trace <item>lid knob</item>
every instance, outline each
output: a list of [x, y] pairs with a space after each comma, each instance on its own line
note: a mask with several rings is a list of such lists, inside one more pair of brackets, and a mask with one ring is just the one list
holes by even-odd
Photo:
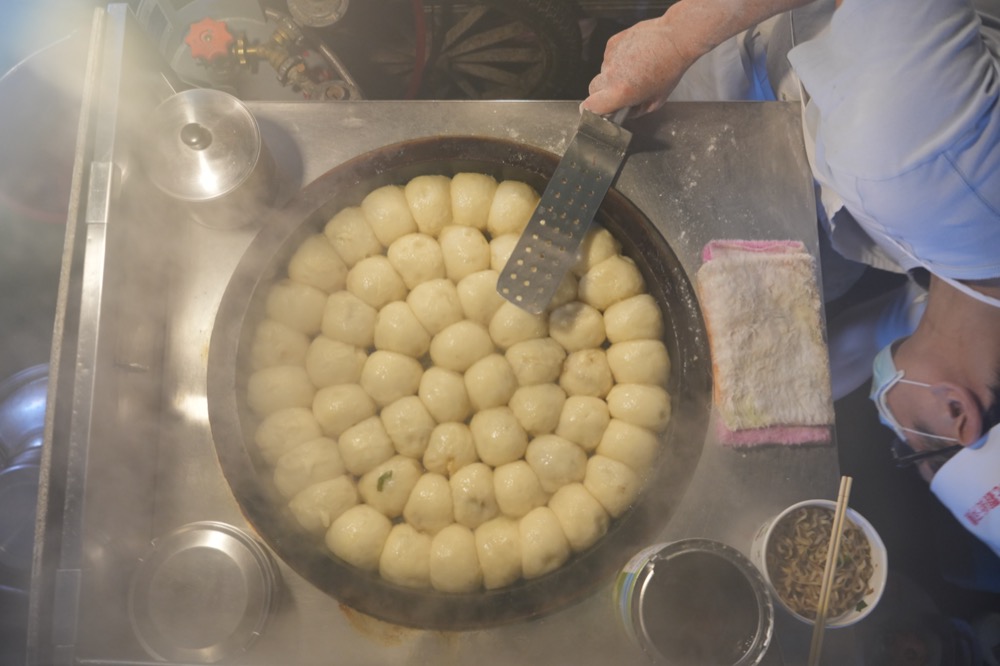
[[227, 56], [234, 39], [233, 35], [229, 31], [225, 22], [206, 17], [190, 26], [188, 33], [184, 40], [190, 49], [193, 57], [197, 59], [202, 59], [208, 62], [218, 58]]
[[180, 130], [180, 138], [183, 143], [194, 150], [205, 150], [212, 142], [212, 134], [209, 129], [198, 123], [194, 122], [184, 125]]

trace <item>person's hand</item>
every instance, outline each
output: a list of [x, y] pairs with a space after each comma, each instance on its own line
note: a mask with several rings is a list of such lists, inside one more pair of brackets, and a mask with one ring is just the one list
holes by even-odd
[[626, 107], [634, 107], [632, 116], [650, 112], [662, 106], [684, 73], [697, 57], [686, 53], [678, 38], [678, 32], [665, 15], [659, 18], [643, 21], [614, 36], [608, 41], [600, 73], [590, 83], [588, 96], [580, 106], [599, 115], [605, 115]]

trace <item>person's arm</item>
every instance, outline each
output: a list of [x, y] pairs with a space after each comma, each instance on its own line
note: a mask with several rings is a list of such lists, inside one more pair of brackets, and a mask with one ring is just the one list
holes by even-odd
[[654, 110], [663, 104], [684, 73], [697, 59], [729, 38], [774, 15], [809, 4], [812, 0], [679, 0], [660, 17], [641, 22], [615, 35], [608, 41], [600, 73], [591, 81], [588, 97], [581, 106], [597, 114], [607, 114], [626, 107], [636, 107], [636, 115]]

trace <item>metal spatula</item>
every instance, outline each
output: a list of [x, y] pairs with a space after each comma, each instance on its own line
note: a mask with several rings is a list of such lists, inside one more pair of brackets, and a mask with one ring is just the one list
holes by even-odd
[[541, 314], [548, 305], [561, 281], [577, 260], [578, 250], [588, 228], [613, 181], [617, 177], [632, 135], [619, 125], [629, 112], [628, 108], [619, 111], [609, 120], [583, 109], [578, 130], [557, 167], [522, 235], [498, 279], [497, 290], [504, 298], [532, 314]]

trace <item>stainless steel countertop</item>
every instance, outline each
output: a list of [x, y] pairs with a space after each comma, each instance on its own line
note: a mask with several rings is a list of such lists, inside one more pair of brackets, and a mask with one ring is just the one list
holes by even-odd
[[[29, 663], [107, 663], [148, 659], [131, 634], [126, 613], [127, 579], [153, 539], [192, 521], [215, 520], [246, 528], [246, 522], [220, 470], [207, 420], [206, 361], [215, 314], [230, 276], [255, 230], [221, 231], [199, 226], [148, 195], [148, 185], [130, 167], [129, 141], [141, 141], [141, 118], [164, 87], [153, 71], [113, 72], [129, 49], [129, 24], [118, 11], [101, 20], [103, 59], [91, 128], [81, 126], [91, 147], [78, 154], [76, 224], [68, 239], [43, 485], [38, 548], [33, 588]], [[675, 104], [629, 124], [636, 138], [615, 186], [646, 214], [668, 241], [690, 277], [698, 269], [702, 246], [714, 238], [798, 239], [818, 256], [813, 187], [801, 142], [798, 106], [779, 103]], [[225, 664], [399, 664], [642, 663], [642, 656], [619, 629], [609, 583], [583, 602], [542, 618], [491, 629], [454, 633], [397, 627], [357, 615], [280, 563], [284, 598], [271, 622], [250, 650]], [[280, 197], [286, 198], [343, 160], [387, 144], [423, 136], [472, 135], [510, 139], [562, 154], [579, 120], [576, 102], [369, 102], [323, 103], [254, 102], [250, 105], [284, 180]], [[717, 539], [745, 552], [762, 521], [800, 499], [835, 496], [839, 476], [836, 447], [770, 447], [744, 452], [720, 446], [710, 432], [689, 488], [661, 535], [663, 541], [695, 536]], [[805, 663], [809, 630], [779, 612], [775, 643], [764, 663]], [[825, 663], [842, 665], [854, 662], [853, 632], [842, 630], [827, 635]], [[121, 108], [101, 97], [109, 93], [121, 95]]]

